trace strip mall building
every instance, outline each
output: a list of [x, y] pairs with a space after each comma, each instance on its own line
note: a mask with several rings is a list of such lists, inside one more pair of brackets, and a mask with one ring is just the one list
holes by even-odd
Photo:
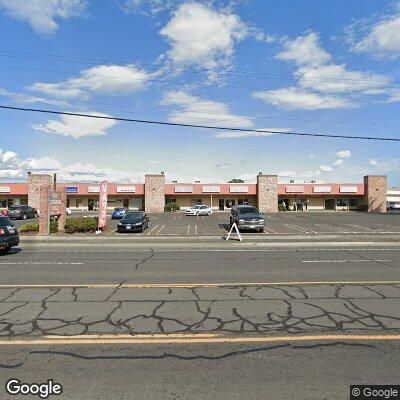
[[[278, 204], [284, 204], [289, 209], [314, 211], [331, 210], [356, 210], [363, 206], [371, 212], [385, 212], [388, 193], [386, 176], [365, 176], [362, 183], [339, 184], [335, 183], [322, 183], [287, 184], [279, 183], [276, 175], [266, 175], [259, 173], [256, 183], [241, 184], [217, 183], [213, 184], [191, 183], [166, 183], [164, 174], [145, 175], [144, 183], [130, 184], [108, 183], [108, 209], [120, 206], [152, 212], [163, 212], [165, 204], [176, 201], [183, 209], [195, 204], [203, 204], [211, 206], [214, 210], [227, 211], [234, 205], [247, 204], [257, 206], [262, 212], [278, 212]], [[12, 205], [28, 204], [39, 209], [40, 190], [43, 185], [51, 185], [53, 177], [49, 175], [28, 174], [28, 183], [8, 183], [0, 184], [0, 208], [6, 208]], [[67, 206], [73, 210], [96, 210], [99, 198], [100, 184], [75, 183], [77, 184], [57, 183], [65, 191], [67, 199]]]

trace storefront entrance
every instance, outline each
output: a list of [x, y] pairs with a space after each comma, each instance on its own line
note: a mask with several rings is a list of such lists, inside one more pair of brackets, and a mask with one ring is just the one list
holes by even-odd
[[129, 209], [129, 199], [123, 199], [123, 207], [127, 209]]
[[325, 199], [325, 210], [334, 210], [336, 209], [335, 205], [336, 201], [335, 199]]
[[94, 209], [94, 200], [92, 199], [88, 199], [88, 209], [89, 211], [93, 211]]
[[219, 209], [220, 211], [224, 211], [224, 199], [219, 199]]

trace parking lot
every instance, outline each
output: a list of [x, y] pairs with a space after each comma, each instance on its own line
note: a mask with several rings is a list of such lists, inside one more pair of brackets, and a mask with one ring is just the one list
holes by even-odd
[[[245, 235], [318, 235], [341, 234], [346, 235], [369, 234], [400, 234], [400, 213], [372, 214], [353, 212], [283, 212], [265, 215], [265, 232], [261, 234], [256, 232], [241, 232]], [[149, 214], [151, 226], [142, 233], [116, 233], [118, 220], [111, 220], [110, 215], [105, 233], [110, 235], [170, 236], [218, 236], [225, 235], [229, 230], [229, 212], [216, 212], [210, 216], [185, 216], [184, 212], [171, 212], [173, 213]], [[74, 212], [71, 217], [90, 216], [96, 215], [95, 213], [81, 212]], [[37, 222], [37, 218], [24, 221], [18, 220], [14, 222], [18, 227], [27, 223]]]
[[[254, 232], [244, 232], [243, 235], [298, 235], [341, 234], [345, 235], [368, 234], [400, 234], [400, 214], [381, 214], [351, 213], [310, 213], [288, 213], [282, 213], [265, 215], [265, 232], [261, 234]], [[157, 236], [204, 236], [225, 235], [229, 230], [229, 212], [217, 212], [210, 216], [187, 216], [182, 212], [176, 213], [150, 214], [150, 227], [144, 233], [138, 235]], [[110, 220], [107, 229], [106, 234], [116, 234], [118, 220]]]

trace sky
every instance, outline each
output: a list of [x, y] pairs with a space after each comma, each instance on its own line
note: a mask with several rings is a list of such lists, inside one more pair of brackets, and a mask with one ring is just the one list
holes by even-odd
[[[372, 0], [333, 0], [326, 2], [311, 0], [219, 0], [212, 1], [156, 0], [0, 0], [0, 105], [156, 121], [287, 132], [400, 138], [400, 1]], [[360, 182], [365, 174], [387, 174], [390, 186], [400, 185], [400, 143], [394, 142], [307, 137], [259, 132], [244, 132], [155, 125], [7, 110], [0, 110], [0, 182], [26, 181], [26, 172], [57, 172], [60, 181], [93, 182], [105, 179], [123, 183], [143, 181], [145, 173], [165, 172], [167, 180], [213, 182], [223, 182], [233, 178], [254, 182], [258, 173], [277, 174], [280, 181]]]

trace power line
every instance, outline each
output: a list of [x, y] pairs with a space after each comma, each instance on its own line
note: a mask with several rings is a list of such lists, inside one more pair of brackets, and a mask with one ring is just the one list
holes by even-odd
[[273, 131], [275, 130], [252, 129], [217, 126], [179, 123], [167, 122], [152, 120], [144, 120], [128, 118], [86, 114], [82, 113], [64, 112], [45, 109], [40, 109], [16, 107], [0, 105], [0, 109], [4, 109], [31, 112], [45, 113], [49, 114], [73, 116], [117, 121], [126, 122], [130, 122], [155, 125], [168, 126], [173, 126], [194, 128], [220, 130], [226, 131], [243, 132], [264, 133], [282, 135], [300, 136], [309, 137], [319, 137], [330, 138], [349, 139], [366, 140], [387, 141], [400, 142], [400, 138], [386, 137], [370, 137], [364, 136], [342, 135], [316, 134], [311, 133], [291, 132]]
[[[113, 58], [87, 58], [72, 56], [66, 56], [53, 54], [33, 52], [25, 52], [9, 50], [0, 50], [0, 57], [21, 58], [29, 58], [48, 61], [61, 62], [73, 62], [91, 65], [91, 64], [100, 62], [125, 64], [129, 65], [134, 64], [134, 62]], [[213, 69], [213, 71], [222, 71], [224, 76], [259, 76], [260, 78], [264, 78], [274, 76], [278, 78], [288, 77], [292, 79], [297, 79], [290, 74], [279, 74], [267, 73], [262, 71], [242, 70], [244, 72], [228, 72], [221, 67]], [[322, 78], [315, 76], [317, 77], [307, 77], [302, 79], [309, 80], [339, 82], [359, 82], [359, 79], [351, 79], [339, 78], [336, 76]], [[367, 73], [379, 74], [383, 77], [392, 78], [399, 76], [400, 72], [396, 71], [390, 74], [386, 73], [381, 70], [377, 70], [373, 71], [368, 71]], [[158, 68], [155, 63], [140, 63], [140, 65], [147, 66], [151, 68]], [[185, 73], [205, 74], [205, 71], [186, 70]]]

